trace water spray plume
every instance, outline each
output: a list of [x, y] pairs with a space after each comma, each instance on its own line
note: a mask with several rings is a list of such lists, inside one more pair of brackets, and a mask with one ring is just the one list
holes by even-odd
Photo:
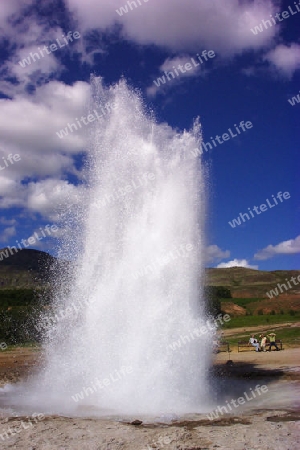
[[[180, 133], [166, 124], [158, 124], [144, 106], [140, 95], [128, 87], [124, 80], [109, 88], [104, 87], [100, 79], [94, 78], [91, 84], [93, 110], [102, 105], [110, 105], [100, 119], [94, 123], [87, 166], [88, 187], [84, 204], [84, 223], [81, 236], [71, 237], [80, 250], [69, 283], [68, 296], [62, 295], [62, 288], [57, 288], [56, 309], [69, 309], [69, 317], [57, 322], [45, 345], [46, 360], [44, 368], [31, 381], [30, 395], [49, 412], [75, 414], [155, 414], [201, 412], [205, 407], [208, 397], [207, 377], [211, 356], [212, 329], [192, 339], [191, 334], [194, 329], [204, 326], [207, 320], [201, 286], [203, 282], [203, 223], [205, 209], [203, 172], [199, 160], [190, 156], [191, 150], [200, 145], [200, 126], [197, 120], [193, 130]], [[181, 338], [181, 345], [174, 351], [172, 344]]]

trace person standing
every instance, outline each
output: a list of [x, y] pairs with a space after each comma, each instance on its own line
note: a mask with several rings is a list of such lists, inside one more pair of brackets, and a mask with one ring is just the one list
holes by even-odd
[[267, 335], [267, 336], [270, 342], [269, 351], [271, 351], [271, 347], [274, 346], [275, 346], [276, 350], [279, 351], [279, 349], [276, 343], [276, 335], [274, 332]]
[[263, 334], [259, 337], [261, 337], [261, 342], [260, 346], [262, 351], [265, 352], [266, 352], [266, 347], [267, 337]]

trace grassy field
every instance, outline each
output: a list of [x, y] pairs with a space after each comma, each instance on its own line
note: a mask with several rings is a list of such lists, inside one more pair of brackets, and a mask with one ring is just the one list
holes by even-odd
[[[42, 333], [35, 329], [35, 325], [38, 320], [39, 315], [45, 306], [49, 306], [51, 295], [47, 289], [40, 290], [26, 289], [4, 289], [0, 291], [0, 341], [6, 342], [9, 345], [20, 345], [28, 346], [28, 342], [41, 342], [42, 337]], [[228, 323], [224, 323], [223, 329], [227, 331], [227, 335], [234, 335], [230, 342], [235, 343], [240, 339], [233, 330], [240, 327], [242, 330], [240, 334], [246, 335], [250, 327], [263, 326], [265, 330], [270, 330], [275, 325], [290, 323], [300, 322], [300, 301], [299, 297], [290, 299], [286, 298], [281, 299], [281, 304], [278, 299], [270, 301], [257, 296], [252, 298], [221, 298], [217, 297], [218, 303], [218, 313], [222, 308], [222, 304], [224, 304], [224, 310], [228, 309], [231, 319]], [[280, 329], [280, 335], [277, 337], [287, 342], [296, 342], [300, 345], [299, 327], [291, 329], [287, 328]], [[232, 307], [232, 303], [244, 308], [244, 315], [234, 316], [236, 310]], [[219, 296], [226, 296], [226, 288], [219, 286]], [[228, 302], [231, 304], [225, 306], [224, 302]], [[271, 303], [267, 309], [266, 302]]]
[[[41, 344], [34, 342], [26, 342], [22, 343], [14, 344], [7, 345], [7, 347], [0, 350], [0, 354], [6, 351], [11, 351], [15, 350], [19, 348], [30, 348], [34, 351], [38, 351], [42, 348]], [[1, 344], [1, 338], [0, 340], [0, 346]], [[3, 343], [3, 340], [2, 341]]]
[[296, 312], [295, 314], [291, 315], [291, 314], [257, 315], [248, 315], [244, 316], [232, 317], [230, 321], [224, 324], [224, 329], [228, 329], [241, 327], [245, 327], [245, 328], [254, 326], [265, 325], [267, 327], [274, 324], [278, 324], [288, 322], [296, 322], [300, 321], [300, 312]]
[[[300, 327], [296, 326], [290, 327], [285, 325], [288, 323], [293, 324], [300, 322], [300, 312], [298, 311], [291, 314], [280, 314], [258, 315], [250, 315], [234, 317], [227, 323], [224, 323], [223, 329], [228, 331], [232, 329], [233, 336], [226, 336], [225, 340], [229, 342], [231, 346], [236, 346], [239, 340], [247, 341], [252, 333], [249, 331], [249, 327], [264, 326], [266, 332], [271, 332], [273, 326], [282, 324], [282, 327], [276, 327], [276, 331], [277, 338], [283, 340], [283, 346], [286, 344], [290, 346], [300, 346]], [[241, 327], [243, 330], [236, 334], [234, 330]], [[255, 333], [256, 337], [260, 336], [261, 330]], [[244, 301], [249, 299], [240, 299]]]

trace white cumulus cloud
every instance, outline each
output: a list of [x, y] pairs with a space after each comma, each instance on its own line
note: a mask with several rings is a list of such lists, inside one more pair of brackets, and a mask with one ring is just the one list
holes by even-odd
[[12, 236], [15, 236], [16, 232], [16, 228], [15, 226], [11, 226], [6, 228], [1, 232], [0, 241], [6, 243], [7, 243]]
[[216, 245], [209, 245], [205, 250], [205, 261], [208, 263], [213, 262], [211, 261], [221, 260], [221, 259], [230, 257], [230, 251], [228, 250], [223, 251]]
[[[165, 83], [163, 84], [158, 81], [152, 83], [152, 85], [147, 88], [147, 93], [150, 97], [154, 97], [158, 92], [164, 93], [172, 87], [181, 83], [187, 78], [199, 76], [201, 72], [205, 73], [205, 71], [197, 58], [196, 54], [191, 56], [187, 55], [180, 55], [176, 57], [171, 58], [167, 58], [159, 68], [160, 73], [159, 76], [165, 80]], [[189, 70], [185, 70], [185, 64], [191, 64], [187, 66]], [[169, 79], [165, 76], [168, 74]], [[157, 84], [161, 84], [158, 87]], [[181, 69], [178, 67], [181, 66]]]
[[164, 0], [151, 0], [147, 2], [141, 0], [141, 6], [133, 7], [120, 17], [116, 10], [128, 3], [123, 0], [85, 0], [66, 0], [69, 9], [79, 22], [81, 28], [86, 30], [99, 28], [104, 29], [111, 29], [117, 21], [122, 24], [122, 35], [140, 44], [148, 45], [153, 44], [176, 51], [198, 51], [202, 49], [213, 50], [227, 56], [242, 52], [246, 49], [258, 49], [269, 44], [278, 31], [277, 27], [272, 27], [255, 36], [250, 29], [264, 18], [275, 12], [274, 4], [269, 0], [263, 2], [256, 0], [252, 2], [242, 2], [238, 0], [220, 0], [200, 1]]
[[264, 59], [271, 63], [278, 71], [289, 78], [293, 75], [296, 70], [300, 69], [300, 45], [296, 44], [292, 44], [288, 46], [282, 44], [277, 46], [272, 50], [265, 55]]
[[28, 209], [32, 212], [41, 214], [45, 218], [55, 220], [56, 216], [55, 211], [60, 201], [74, 203], [81, 191], [81, 187], [69, 183], [65, 181], [67, 173], [81, 179], [82, 175], [76, 167], [76, 156], [86, 151], [89, 132], [89, 127], [85, 126], [61, 140], [55, 132], [66, 127], [68, 123], [74, 123], [76, 117], [86, 116], [89, 101], [90, 87], [88, 83], [82, 82], [77, 82], [72, 85], [67, 85], [62, 82], [52, 81], [37, 88], [33, 94], [21, 93], [15, 94], [13, 98], [0, 98], [0, 157], [6, 159], [9, 154], [19, 154], [20, 160], [1, 169], [0, 186], [0, 207], [4, 209], [15, 207]]
[[258, 251], [254, 256], [255, 259], [260, 260], [264, 260], [269, 259], [277, 255], [282, 254], [295, 254], [300, 253], [300, 235], [295, 238], [296, 239], [292, 239], [285, 241], [284, 241], [276, 245], [269, 245], [263, 249]]
[[233, 259], [233, 260], [226, 262], [221, 263], [216, 266], [218, 268], [222, 268], [239, 267], [243, 267], [258, 270], [258, 265], [250, 265], [246, 259]]

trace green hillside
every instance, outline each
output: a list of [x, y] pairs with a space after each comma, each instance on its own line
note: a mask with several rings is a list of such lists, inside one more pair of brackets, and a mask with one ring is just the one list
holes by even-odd
[[[300, 270], [281, 270], [268, 272], [238, 267], [231, 268], [225, 268], [221, 269], [213, 268], [206, 269], [206, 284], [217, 286], [224, 286], [229, 288], [233, 298], [265, 298], [267, 292], [276, 287], [278, 283], [283, 284], [290, 280], [292, 276], [297, 278], [300, 274]], [[298, 286], [292, 284], [292, 288], [288, 290], [288, 295], [296, 295], [300, 297], [300, 282]]]
[[[41, 251], [30, 249], [23, 249], [8, 257], [3, 257], [0, 261], [0, 289], [13, 289], [44, 287], [48, 285], [51, 279], [51, 274], [55, 267], [59, 267], [63, 270], [67, 263], [65, 262], [60, 262], [55, 258], [47, 253]], [[206, 280], [205, 284], [211, 286], [223, 286], [229, 288], [233, 297], [240, 298], [261, 298], [266, 297], [266, 292], [276, 287], [277, 283], [286, 283], [286, 279], [290, 280], [292, 276], [297, 277], [300, 275], [300, 270], [280, 271], [271, 271], [271, 272], [255, 270], [239, 267], [221, 269], [213, 268], [206, 269]], [[300, 295], [300, 284], [288, 290], [290, 295]], [[5, 251], [7, 249], [0, 249], [0, 254]]]
[[[0, 264], [0, 339], [9, 343], [19, 343], [39, 341], [42, 335], [35, 327], [41, 312], [51, 311], [51, 289], [53, 281], [58, 278], [55, 274], [64, 272], [70, 265], [65, 261], [60, 261], [48, 254], [37, 250], [23, 249], [8, 257], [2, 257]], [[265, 298], [268, 291], [275, 288], [278, 283], [282, 283], [300, 275], [300, 271], [279, 271], [267, 272], [235, 267], [226, 269], [206, 269], [206, 284], [205, 295], [208, 311], [212, 314], [218, 314], [221, 310], [228, 313], [233, 317], [230, 326], [247, 323], [265, 323], [290, 320], [295, 321], [299, 320], [299, 311], [300, 289], [290, 289], [287, 294], [292, 298], [276, 299], [269, 300]], [[239, 308], [243, 311], [244, 317], [239, 317], [235, 307]]]
[[[45, 252], [32, 249], [26, 249], [20, 250], [16, 253], [10, 254], [8, 249], [0, 249], [0, 290], [7, 289], [26, 289], [42, 287], [49, 285], [52, 271], [57, 263], [57, 259]], [[10, 255], [8, 257], [4, 256], [6, 254]]]

